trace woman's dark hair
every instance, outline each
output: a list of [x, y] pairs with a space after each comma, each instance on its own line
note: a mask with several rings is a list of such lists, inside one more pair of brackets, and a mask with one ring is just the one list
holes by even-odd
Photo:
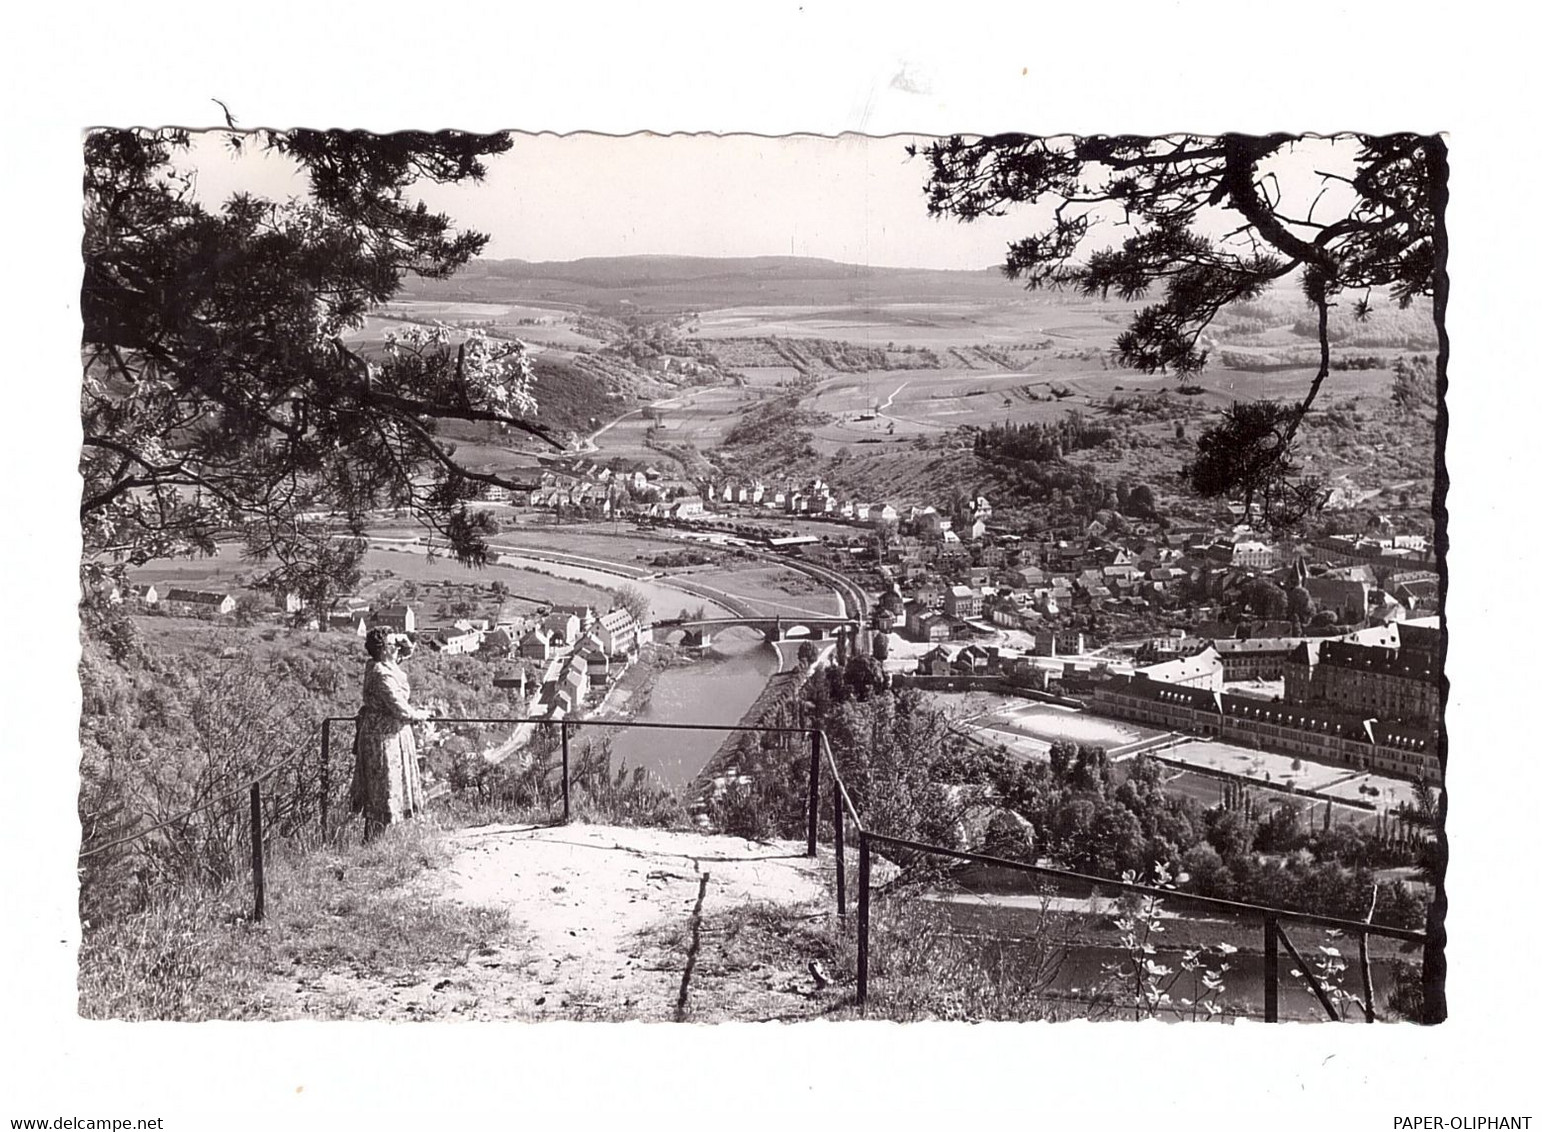
[[385, 659], [391, 634], [389, 628], [377, 626], [368, 630], [365, 640], [366, 650], [370, 657], [378, 661]]

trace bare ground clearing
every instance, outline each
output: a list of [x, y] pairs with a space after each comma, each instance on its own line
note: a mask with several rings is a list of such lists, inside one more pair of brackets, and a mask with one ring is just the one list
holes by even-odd
[[710, 924], [745, 906], [776, 905], [816, 920], [832, 912], [822, 873], [830, 862], [809, 860], [796, 842], [754, 842], [695, 833], [594, 825], [545, 827], [493, 825], [449, 833], [454, 859], [423, 882], [437, 887], [431, 895], [476, 906], [504, 907], [515, 925], [507, 942], [402, 980], [371, 972], [294, 972], [265, 989], [278, 1017], [362, 1017], [383, 1020], [493, 1020], [690, 1021], [800, 1019], [824, 1014], [842, 999], [836, 988], [815, 994], [809, 975], [792, 955], [741, 961], [713, 939]]

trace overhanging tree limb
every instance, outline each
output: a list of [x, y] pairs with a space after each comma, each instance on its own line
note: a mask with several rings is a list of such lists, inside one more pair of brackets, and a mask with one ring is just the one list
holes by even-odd
[[[1157, 286], [1161, 297], [1137, 313], [1115, 342], [1118, 361], [1146, 372], [1175, 371], [1188, 381], [1209, 361], [1200, 336], [1222, 309], [1300, 271], [1317, 320], [1318, 366], [1302, 397], [1286, 403], [1263, 433], [1235, 412], [1220, 424], [1214, 451], [1231, 450], [1224, 463], [1232, 475], [1217, 477], [1215, 461], [1186, 470], [1201, 492], [1265, 499], [1267, 518], [1283, 526], [1305, 517], [1321, 497], [1311, 482], [1295, 482], [1291, 444], [1332, 370], [1328, 310], [1345, 290], [1388, 286], [1401, 305], [1435, 292], [1436, 234], [1444, 198], [1444, 145], [1437, 136], [1345, 134], [1322, 140], [1294, 136], [1054, 137], [1008, 134], [969, 140], [957, 136], [937, 141], [924, 150], [931, 174], [926, 188], [928, 212], [969, 221], [985, 215], [1003, 215], [1013, 203], [1049, 205], [1048, 220], [1009, 245], [1005, 271], [1033, 288], [1070, 286], [1087, 293], [1138, 299]], [[1305, 222], [1294, 219], [1280, 162], [1298, 150], [1329, 141], [1353, 144], [1354, 174], [1316, 171]], [[1107, 246], [1093, 235], [1113, 215], [1130, 234]], [[1220, 240], [1204, 235], [1229, 212]], [[1339, 196], [1346, 197], [1335, 214], [1318, 217]]]
[[[473, 561], [483, 552], [479, 531], [462, 521], [468, 491], [480, 482], [512, 482], [461, 467], [450, 447], [432, 439], [440, 421], [490, 423], [561, 448], [552, 431], [535, 420], [529, 363], [521, 342], [490, 341], [474, 332], [456, 343], [444, 327], [371, 361], [334, 343], [398, 290], [406, 274], [444, 279], [482, 249], [486, 240], [410, 199], [415, 181], [479, 181], [485, 158], [510, 148], [508, 134], [269, 131], [229, 135], [238, 154], [255, 145], [293, 162], [309, 183], [308, 196], [276, 202], [240, 193], [221, 203], [200, 201], [185, 167], [192, 139], [179, 130], [96, 130], [86, 136], [82, 405], [81, 514], [88, 561], [130, 560], [208, 547], [235, 526], [256, 521], [261, 552], [292, 560], [315, 549], [300, 519], [306, 509], [338, 510], [353, 527], [382, 501], [401, 500], [430, 527], [454, 530], [453, 552]], [[405, 427], [400, 443], [377, 443], [371, 423]]]

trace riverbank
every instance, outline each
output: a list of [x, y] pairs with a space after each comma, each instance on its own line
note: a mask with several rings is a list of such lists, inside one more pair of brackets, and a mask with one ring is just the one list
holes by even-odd
[[661, 673], [679, 662], [678, 650], [666, 645], [645, 645], [640, 651], [637, 660], [633, 661], [608, 689], [600, 703], [584, 718], [607, 721], [630, 721], [647, 708]]
[[778, 667], [775, 655], [760, 639], [727, 637], [695, 656], [683, 650], [657, 668], [644, 699], [640, 691], [627, 706], [627, 718], [638, 723], [689, 724], [698, 729], [663, 727], [624, 727], [612, 729], [612, 757], [617, 765], [643, 769], [657, 782], [684, 798], [693, 780], [719, 747], [725, 731], [735, 726], [775, 675]]
[[[742, 741], [748, 738], [742, 730], [725, 736], [714, 753], [691, 782], [684, 795], [686, 805], [694, 810], [701, 810], [718, 787], [719, 781], [736, 774]], [[799, 694], [808, 675], [800, 669], [775, 673], [751, 706], [741, 717], [736, 726], [741, 729], [767, 725], [782, 707]]]

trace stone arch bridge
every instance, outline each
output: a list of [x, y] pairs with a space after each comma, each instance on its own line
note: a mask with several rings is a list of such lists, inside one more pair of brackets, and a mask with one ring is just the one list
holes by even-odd
[[656, 637], [662, 637], [677, 630], [683, 633], [683, 644], [690, 647], [705, 647], [710, 644], [714, 635], [730, 628], [747, 627], [762, 633], [766, 641], [771, 643], [798, 636], [819, 640], [848, 629], [854, 633], [860, 630], [860, 622], [854, 618], [800, 616], [791, 617], [771, 617], [753, 616], [695, 619], [676, 618], [656, 621], [651, 627]]

